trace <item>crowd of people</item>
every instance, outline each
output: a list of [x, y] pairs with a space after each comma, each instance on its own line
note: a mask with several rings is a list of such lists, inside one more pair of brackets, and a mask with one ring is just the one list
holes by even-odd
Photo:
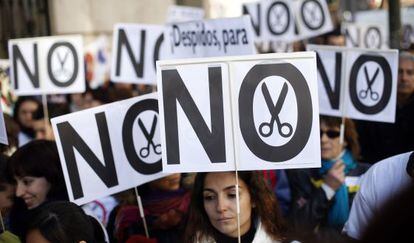
[[[414, 152], [414, 55], [402, 50], [399, 60], [396, 116], [395, 123], [373, 122], [320, 116], [321, 168], [266, 171], [220, 172], [173, 174], [138, 187], [142, 201], [144, 215], [142, 215], [133, 189], [113, 195], [117, 204], [108, 214], [107, 220], [103, 221], [85, 213], [82, 208], [69, 201], [57, 148], [50, 123], [44, 119], [44, 108], [39, 97], [20, 96], [15, 103], [12, 116], [5, 114], [5, 120], [9, 145], [0, 145], [0, 242], [197, 242], [239, 242], [259, 242], [388, 242], [414, 238], [408, 233], [414, 200]], [[49, 96], [48, 110], [49, 118], [155, 91], [153, 86], [112, 84], [79, 94]], [[341, 126], [344, 126], [344, 135], [341, 141]]]

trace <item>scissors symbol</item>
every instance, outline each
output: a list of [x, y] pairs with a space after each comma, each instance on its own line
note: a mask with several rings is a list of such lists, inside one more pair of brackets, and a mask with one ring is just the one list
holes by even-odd
[[[266, 83], [263, 83], [262, 88], [262, 92], [266, 102], [268, 108], [271, 115], [271, 120], [268, 122], [263, 122], [259, 127], [259, 133], [264, 137], [269, 137], [273, 132], [274, 124], [275, 120], [277, 125], [279, 134], [283, 137], [288, 137], [292, 134], [293, 130], [292, 125], [286, 122], [282, 124], [279, 117], [279, 115], [288, 91], [288, 87], [286, 83], [283, 84], [282, 90], [278, 99], [275, 106], [274, 105], [271, 96], [267, 87]], [[286, 129], [282, 129], [285, 127]], [[287, 132], [282, 131], [284, 130]]]
[[145, 158], [149, 156], [150, 152], [150, 145], [151, 145], [155, 153], [156, 154], [160, 155], [161, 153], [161, 145], [159, 144], [155, 145], [153, 141], [153, 139], [155, 132], [157, 121], [157, 117], [155, 114], [154, 116], [150, 132], [149, 134], [147, 130], [145, 127], [145, 126], [141, 120], [142, 119], [138, 119], [138, 122], [139, 126], [141, 129], [148, 142], [146, 147], [142, 147], [140, 150], [140, 156], [143, 158]]
[[364, 70], [366, 81], [368, 86], [366, 90], [360, 90], [359, 95], [359, 97], [363, 99], [367, 98], [368, 94], [368, 90], [370, 93], [370, 98], [375, 101], [379, 99], [379, 95], [378, 92], [373, 91], [372, 88], [373, 83], [374, 83], [379, 72], [379, 67], [378, 67], [373, 76], [371, 80], [369, 77], [368, 72], [366, 67], [365, 65]]

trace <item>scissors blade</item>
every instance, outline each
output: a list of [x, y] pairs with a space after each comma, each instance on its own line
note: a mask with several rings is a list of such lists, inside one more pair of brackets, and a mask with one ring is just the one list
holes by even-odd
[[147, 140], [149, 141], [151, 139], [150, 135], [147, 130], [141, 119], [139, 117], [138, 122], [138, 124]]
[[150, 134], [149, 134], [151, 138], [151, 140], [154, 136], [155, 131], [157, 122], [157, 117], [155, 114], [154, 116], [151, 128]]
[[364, 66], [364, 71], [366, 79], [367, 84], [368, 86], [368, 88], [369, 90], [376, 79], [377, 76], [379, 72], [379, 68], [378, 66], [371, 80], [369, 77], [368, 71], [366, 66]]
[[262, 87], [262, 93], [265, 99], [266, 104], [269, 110], [269, 111], [272, 115], [273, 117], [272, 111], [274, 106], [273, 101], [271, 97], [270, 93], [265, 82], [264, 84], [263, 82]]
[[272, 115], [277, 115], [279, 114], [284, 103], [284, 101], [287, 95], [288, 89], [288, 87], [286, 83], [285, 82], [282, 88], [281, 92], [278, 99], [273, 111], [275, 113]]

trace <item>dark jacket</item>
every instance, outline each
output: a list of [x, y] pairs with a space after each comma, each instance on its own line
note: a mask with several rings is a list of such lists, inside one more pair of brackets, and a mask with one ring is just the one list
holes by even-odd
[[[298, 229], [317, 230], [321, 227], [327, 227], [327, 218], [329, 210], [335, 199], [328, 200], [324, 191], [321, 187], [322, 183], [322, 177], [319, 172], [319, 168], [314, 169], [305, 169], [287, 170], [289, 182], [291, 188], [292, 200], [289, 217], [289, 220], [293, 228]], [[360, 176], [369, 168], [369, 164], [358, 163], [357, 167], [349, 172], [346, 176]], [[348, 188], [349, 202], [351, 204], [357, 188]]]

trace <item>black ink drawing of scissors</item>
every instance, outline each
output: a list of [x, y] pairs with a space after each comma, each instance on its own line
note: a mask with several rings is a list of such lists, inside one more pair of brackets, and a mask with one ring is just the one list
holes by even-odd
[[366, 81], [368, 86], [366, 90], [360, 90], [359, 95], [359, 97], [363, 99], [367, 98], [368, 94], [369, 91], [370, 93], [370, 98], [375, 101], [378, 100], [379, 96], [378, 92], [373, 91], [372, 88], [373, 83], [374, 83], [379, 72], [379, 67], [378, 67], [373, 76], [372, 79], [370, 79], [368, 73], [367, 68], [365, 65], [364, 69]]
[[142, 147], [140, 150], [140, 156], [143, 158], [145, 158], [149, 156], [150, 152], [150, 145], [151, 145], [155, 153], [155, 154], [160, 155], [161, 153], [161, 145], [159, 144], [155, 145], [153, 141], [153, 139], [155, 132], [157, 121], [157, 117], [155, 114], [154, 116], [150, 132], [149, 134], [145, 127], [145, 126], [141, 120], [142, 119], [138, 119], [138, 123], [140, 128], [142, 131], [148, 142], [146, 147]]
[[[271, 119], [270, 122], [263, 122], [259, 127], [259, 133], [264, 137], [269, 137], [271, 134], [272, 136], [275, 120], [277, 125], [279, 134], [283, 137], [288, 137], [292, 134], [293, 130], [292, 125], [286, 122], [282, 124], [279, 117], [279, 115], [288, 91], [288, 87], [286, 83], [283, 84], [282, 90], [278, 99], [275, 106], [273, 103], [271, 96], [267, 87], [266, 83], [263, 83], [262, 88], [262, 92], [266, 102], [268, 108], [271, 115]], [[286, 132], [282, 132], [284, 127]]]

